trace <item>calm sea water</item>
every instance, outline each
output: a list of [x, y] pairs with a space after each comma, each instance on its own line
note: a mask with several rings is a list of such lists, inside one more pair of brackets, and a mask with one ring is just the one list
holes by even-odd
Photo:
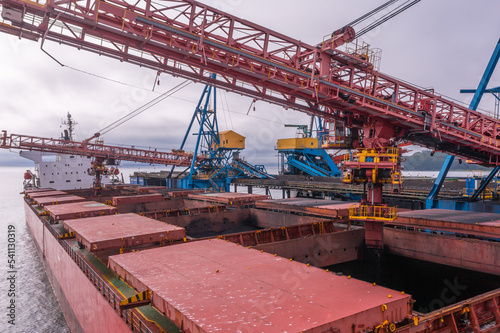
[[[0, 167], [0, 288], [0, 332], [40, 332], [45, 333], [62, 332], [70, 332], [56, 298], [53, 292], [37, 253], [35, 246], [28, 233], [24, 217], [23, 199], [20, 193], [22, 189], [24, 167]], [[15, 326], [9, 324], [8, 311], [7, 307], [10, 301], [8, 294], [10, 287], [10, 283], [7, 279], [9, 274], [8, 259], [8, 225], [15, 226], [15, 269], [17, 270], [15, 284], [15, 301], [16, 309]]]

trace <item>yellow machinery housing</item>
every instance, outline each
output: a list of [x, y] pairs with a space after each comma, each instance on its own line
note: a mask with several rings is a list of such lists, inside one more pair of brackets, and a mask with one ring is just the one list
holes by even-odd
[[220, 146], [215, 146], [211, 148], [215, 149], [219, 148], [232, 149], [244, 149], [245, 147], [245, 137], [231, 130], [227, 131], [223, 131], [219, 133]]
[[315, 149], [319, 148], [318, 139], [316, 138], [292, 138], [288, 139], [279, 139], [277, 143], [277, 149], [280, 150], [306, 149], [310, 148], [311, 149]]
[[[397, 148], [387, 148], [382, 150], [370, 149], [357, 149], [350, 153], [344, 155], [344, 165], [350, 170], [343, 172], [343, 182], [348, 183], [367, 182], [371, 181], [374, 183], [387, 183], [399, 186], [402, 184], [402, 179], [400, 169], [400, 156]], [[370, 179], [367, 179], [366, 174], [362, 172], [358, 172], [363, 168], [372, 170]], [[383, 170], [384, 172], [380, 173], [379, 170]]]

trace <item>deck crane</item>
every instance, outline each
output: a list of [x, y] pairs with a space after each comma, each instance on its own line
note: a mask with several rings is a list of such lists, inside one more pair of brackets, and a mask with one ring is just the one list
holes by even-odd
[[[378, 71], [374, 65], [375, 56], [371, 51], [361, 53], [356, 49], [343, 51], [340, 46], [355, 38], [354, 29], [347, 28], [315, 45], [311, 45], [193, 0], [167, 0], [160, 3], [151, 0], [135, 1], [113, 0], [61, 1], [51, 0], [41, 3], [25, 0], [0, 0], [4, 22], [0, 25], [0, 31], [33, 41], [40, 41], [42, 49], [46, 42], [52, 41], [174, 75], [216, 86], [223, 89], [330, 120], [344, 121], [349, 127], [362, 129], [362, 146], [346, 164], [346, 180], [354, 182], [368, 182], [373, 184], [370, 203], [380, 200], [381, 188], [379, 180], [396, 182], [399, 163], [395, 146], [401, 139], [490, 166], [500, 165], [500, 121], [435, 94]], [[209, 73], [217, 73], [215, 80]]]

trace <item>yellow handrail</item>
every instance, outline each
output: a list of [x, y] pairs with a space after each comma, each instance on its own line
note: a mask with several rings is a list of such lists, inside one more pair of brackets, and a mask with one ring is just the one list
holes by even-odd
[[354, 205], [349, 208], [349, 218], [357, 220], [365, 220], [370, 219], [370, 220], [393, 221], [397, 216], [397, 207], [379, 206], [358, 205]]

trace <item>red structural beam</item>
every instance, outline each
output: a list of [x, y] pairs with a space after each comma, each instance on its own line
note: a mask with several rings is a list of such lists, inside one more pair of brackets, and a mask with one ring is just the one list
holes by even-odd
[[[349, 124], [366, 127], [387, 124], [399, 127], [394, 139], [401, 138], [442, 151], [474, 160], [485, 165], [500, 165], [500, 121], [457, 104], [440, 96], [376, 71], [364, 54], [349, 54], [334, 48], [338, 43], [338, 39], [327, 41], [317, 46], [310, 45], [195, 1], [168, 0], [157, 3], [152, 1], [90, 0], [84, 1], [50, 0], [43, 4], [25, 0], [0, 0], [3, 10], [2, 16], [10, 19], [0, 26], [0, 31], [33, 40], [53, 41], [175, 75], [215, 85], [224, 89], [300, 111], [325, 117], [347, 119]], [[211, 72], [218, 73], [216, 80], [209, 77]]]
[[6, 131], [3, 131], [0, 141], [0, 148], [9, 149], [16, 149], [75, 155], [85, 156], [103, 159], [111, 159], [163, 165], [172, 165], [189, 167], [193, 158], [193, 154], [182, 152], [163, 152], [155, 150], [149, 150], [105, 145], [100, 143], [70, 141], [12, 134], [8, 135]]
[[492, 291], [466, 300], [432, 312], [419, 317], [419, 327], [402, 327], [397, 332], [438, 332], [450, 332], [455, 333], [468, 331], [475, 332], [496, 332], [500, 327], [500, 288]]

